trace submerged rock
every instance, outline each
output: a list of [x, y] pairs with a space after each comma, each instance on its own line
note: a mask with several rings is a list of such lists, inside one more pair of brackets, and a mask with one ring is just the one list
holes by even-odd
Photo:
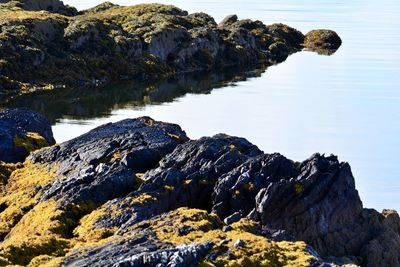
[[53, 266], [200, 266], [330, 266], [330, 261], [339, 264], [350, 263], [366, 266], [400, 266], [400, 218], [396, 211], [385, 210], [381, 213], [368, 209], [363, 209], [349, 164], [338, 161], [337, 157], [317, 154], [302, 162], [294, 162], [279, 154], [265, 154], [245, 139], [222, 134], [190, 141], [180, 126], [155, 121], [146, 117], [101, 126], [68, 142], [35, 152], [22, 164], [16, 166], [0, 165], [8, 174], [0, 199], [0, 257], [2, 264], [40, 266], [46, 264]]
[[8, 110], [0, 111], [0, 161], [11, 163], [23, 162], [30, 152], [48, 146], [55, 144], [55, 142], [49, 121], [41, 115], [33, 111], [26, 109], [17, 109], [13, 110]]

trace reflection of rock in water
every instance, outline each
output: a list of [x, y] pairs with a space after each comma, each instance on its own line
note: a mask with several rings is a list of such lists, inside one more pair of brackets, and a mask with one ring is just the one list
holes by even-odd
[[188, 93], [202, 94], [206, 94], [210, 92], [215, 88], [222, 87], [235, 82], [245, 80], [249, 77], [256, 77], [261, 75], [265, 68], [265, 67], [249, 71], [236, 69], [230, 69], [225, 72], [215, 73], [202, 73], [182, 75], [160, 82], [150, 83], [128, 82], [93, 88], [88, 88], [60, 89], [49, 92], [39, 92], [20, 96], [3, 105], [5, 107], [11, 108], [20, 107], [28, 107], [41, 113], [50, 119], [53, 123], [59, 119], [65, 117], [70, 117], [76, 119], [85, 119], [99, 117], [108, 116], [112, 110], [128, 107], [143, 107], [149, 104], [158, 104], [169, 102]]

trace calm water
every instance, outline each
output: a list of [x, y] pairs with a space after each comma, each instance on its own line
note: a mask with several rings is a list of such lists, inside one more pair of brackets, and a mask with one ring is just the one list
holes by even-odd
[[[62, 142], [107, 122], [147, 115], [156, 119], [180, 124], [192, 138], [224, 132], [232, 135], [243, 136], [267, 152], [279, 152], [292, 159], [302, 160], [317, 152], [338, 154], [341, 161], [347, 161], [351, 164], [358, 188], [365, 206], [378, 209], [393, 208], [400, 210], [400, 170], [399, 165], [400, 137], [400, 18], [400, 0], [376, 1], [328, 1], [307, 0], [273, 1], [258, 0], [238, 1], [158, 1], [173, 4], [191, 12], [203, 11], [213, 15], [219, 22], [225, 15], [237, 13], [241, 18], [259, 19], [266, 23], [281, 22], [286, 23], [304, 32], [317, 28], [328, 28], [337, 31], [343, 40], [343, 46], [333, 56], [327, 57], [308, 52], [303, 52], [290, 56], [286, 62], [269, 68], [261, 75], [250, 74], [255, 77], [244, 80], [240, 71], [231, 74], [199, 78], [187, 77], [155, 85], [119, 85], [109, 89], [110, 94], [104, 94], [105, 89], [83, 92], [60, 93], [55, 97], [45, 96], [43, 104], [38, 100], [28, 99], [23, 101], [43, 112], [55, 122], [54, 131], [57, 141]], [[102, 1], [86, 1], [64, 0], [80, 9], [88, 8]], [[136, 1], [112, 1], [124, 5], [140, 3]]]

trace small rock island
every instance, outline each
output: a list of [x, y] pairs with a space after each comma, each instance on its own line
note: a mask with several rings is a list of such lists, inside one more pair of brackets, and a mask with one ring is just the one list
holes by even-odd
[[245, 19], [239, 20], [236, 15], [227, 16], [222, 22], [218, 23], [210, 16], [204, 13], [195, 13], [191, 14], [176, 7], [158, 4], [144, 4], [128, 7], [115, 5], [107, 2], [93, 8], [79, 12], [57, 0], [0, 0], [0, 97], [60, 87], [83, 86], [95, 85], [115, 81], [134, 79], [161, 79], [181, 73], [222, 69], [230, 66], [251, 67], [258, 65], [269, 65], [284, 61], [290, 54], [305, 48], [324, 54], [330, 54], [340, 47], [341, 39], [335, 32], [327, 30], [316, 30], [304, 36], [301, 32], [286, 25], [280, 24], [265, 25], [260, 21]]

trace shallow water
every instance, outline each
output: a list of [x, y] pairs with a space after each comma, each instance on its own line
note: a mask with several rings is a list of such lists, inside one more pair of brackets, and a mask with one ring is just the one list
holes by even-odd
[[[245, 81], [232, 82], [239, 73], [220, 77], [185, 78], [153, 86], [132, 84], [114, 86], [109, 95], [102, 93], [105, 89], [76, 93], [63, 97], [62, 93], [45, 101], [26, 100], [24, 105], [29, 105], [51, 117], [55, 121], [54, 131], [57, 141], [61, 142], [81, 134], [103, 123], [145, 115], [161, 120], [180, 124], [192, 138], [224, 132], [233, 135], [245, 137], [266, 152], [279, 152], [292, 159], [303, 160], [315, 152], [338, 154], [341, 161], [348, 161], [351, 165], [364, 206], [378, 209], [393, 208], [400, 210], [400, 170], [399, 166], [400, 134], [400, 26], [400, 0], [374, 1], [318, 1], [314, 0], [264, 1], [158, 1], [173, 4], [191, 12], [203, 11], [212, 15], [219, 21], [227, 14], [238, 14], [240, 18], [259, 19], [266, 23], [283, 22], [304, 32], [317, 28], [326, 28], [336, 30], [343, 39], [343, 46], [332, 56], [322, 56], [309, 52], [302, 52], [292, 55], [283, 63], [269, 68], [259, 77], [249, 78]], [[87, 1], [65, 0], [64, 2], [82, 9], [90, 7], [102, 1]], [[138, 1], [113, 1], [120, 4], [136, 4]], [[56, 102], [64, 98], [64, 104]]]

